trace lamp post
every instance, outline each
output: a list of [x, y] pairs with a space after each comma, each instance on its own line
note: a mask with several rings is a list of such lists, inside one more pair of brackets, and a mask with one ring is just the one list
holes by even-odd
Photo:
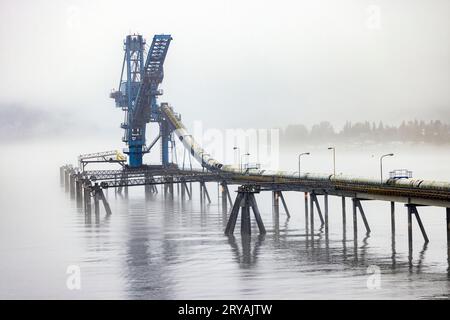
[[243, 168], [242, 163], [242, 157], [247, 156], [249, 156], [251, 154], [247, 152], [248, 153], [246, 153], [242, 155], [240, 161], [241, 159], [240, 163], [241, 161], [241, 172], [243, 171], [242, 168], [243, 170], [242, 166]]
[[335, 147], [328, 147], [328, 150], [333, 150], [333, 175], [336, 175], [336, 163], [335, 159], [336, 161], [335, 156]]
[[385, 154], [380, 157], [380, 182], [383, 183], [383, 164], [382, 162], [383, 158], [390, 156], [394, 156], [394, 154], [392, 153], [388, 153], [390, 154]]
[[233, 150], [237, 150], [238, 152], [238, 160], [239, 164], [238, 162], [239, 167], [239, 171], [241, 171], [241, 167], [240, 156], [240, 148], [235, 146], [234, 148], [233, 146]]
[[298, 167], [299, 179], [301, 175], [300, 176], [301, 172], [301, 156], [306, 155], [310, 155], [310, 152], [306, 152], [299, 154], [298, 159]]

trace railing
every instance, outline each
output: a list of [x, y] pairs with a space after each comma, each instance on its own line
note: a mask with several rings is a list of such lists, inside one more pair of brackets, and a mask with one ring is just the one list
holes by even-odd
[[244, 164], [243, 167], [244, 170], [253, 169], [260, 169], [261, 166], [260, 163], [246, 163], [248, 164]]
[[392, 179], [408, 178], [412, 178], [412, 171], [405, 169], [397, 169], [389, 172], [389, 177]]

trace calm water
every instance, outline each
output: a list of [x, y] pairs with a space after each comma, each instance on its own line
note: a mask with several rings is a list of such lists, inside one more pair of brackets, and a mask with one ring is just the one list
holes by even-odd
[[[328, 242], [322, 230], [317, 230], [314, 244], [305, 236], [303, 194], [289, 193], [284, 194], [292, 215], [288, 220], [282, 210], [278, 219], [272, 215], [270, 193], [257, 195], [257, 199], [268, 234], [263, 238], [259, 237], [255, 228], [249, 241], [241, 239], [237, 224], [235, 238], [224, 237], [223, 233], [227, 220], [217, 202], [217, 184], [209, 184], [212, 205], [200, 206], [198, 187], [194, 185], [193, 200], [182, 201], [176, 193], [173, 200], [165, 200], [161, 193], [146, 201], [143, 187], [130, 188], [128, 200], [118, 196], [110, 189], [107, 196], [113, 212], [112, 216], [106, 217], [103, 210], [98, 219], [88, 219], [64, 190], [60, 188], [58, 167], [69, 160], [74, 161], [78, 153], [106, 150], [104, 141], [80, 144], [55, 142], [46, 144], [30, 143], [2, 147], [3, 155], [0, 160], [0, 298], [123, 299], [304, 299], [353, 299], [448, 298], [450, 293], [445, 226], [445, 210], [441, 208], [420, 208], [421, 216], [430, 239], [428, 246], [424, 247], [418, 228], [414, 228], [414, 253], [410, 262], [407, 249], [406, 208], [397, 203], [397, 233], [394, 246], [390, 232], [390, 203], [372, 201], [363, 203], [372, 231], [370, 237], [365, 237], [362, 222], [356, 248], [353, 239], [350, 201], [347, 201], [347, 234], [343, 240], [340, 199], [330, 197], [330, 232]], [[431, 179], [450, 180], [450, 151], [423, 146], [361, 147], [338, 148], [338, 172], [370, 176], [378, 176], [378, 157], [381, 152], [395, 152], [397, 156], [385, 162], [387, 169], [406, 167], [418, 176]], [[304, 159], [305, 171], [330, 172], [330, 154], [323, 145], [308, 148], [314, 158]], [[69, 290], [66, 286], [68, 265], [78, 265], [81, 271], [81, 290]], [[381, 268], [381, 288], [368, 289], [368, 265]], [[280, 162], [282, 168], [296, 170], [296, 150], [284, 152]]]

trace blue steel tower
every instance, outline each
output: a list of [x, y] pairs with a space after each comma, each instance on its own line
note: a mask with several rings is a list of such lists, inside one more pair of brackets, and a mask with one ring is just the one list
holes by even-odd
[[145, 41], [141, 35], [128, 35], [124, 42], [124, 55], [119, 90], [111, 93], [111, 98], [115, 98], [116, 106], [122, 109], [125, 113], [125, 119], [121, 126], [125, 131], [123, 140], [129, 147], [123, 151], [129, 156], [129, 166], [133, 168], [142, 166], [142, 159], [144, 154], [149, 152], [153, 142], [150, 147], [146, 148], [146, 124], [150, 122], [159, 122], [160, 130], [159, 136], [155, 139], [161, 139], [161, 146], [162, 164], [166, 167], [169, 163], [169, 150], [168, 145], [171, 132], [167, 123], [162, 117], [159, 104], [157, 102], [157, 97], [163, 93], [158, 87], [164, 77], [163, 66], [170, 42], [172, 39], [170, 35], [155, 35], [149, 49], [144, 64], [145, 45]]

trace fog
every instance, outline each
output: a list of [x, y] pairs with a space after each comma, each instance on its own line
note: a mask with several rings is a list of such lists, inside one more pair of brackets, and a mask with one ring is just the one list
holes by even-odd
[[60, 122], [61, 118], [70, 120], [71, 126], [91, 126], [104, 132], [114, 132], [120, 137], [118, 126], [123, 116], [108, 96], [111, 89], [117, 88], [123, 54], [122, 41], [127, 33], [141, 33], [150, 42], [154, 33], [171, 33], [173, 40], [165, 63], [164, 95], [161, 100], [170, 102], [189, 128], [195, 120], [202, 120], [211, 127], [279, 127], [299, 123], [309, 125], [327, 120], [338, 126], [348, 121], [380, 120], [396, 124], [405, 119], [439, 119], [449, 122], [450, 86], [450, 3], [445, 0], [423, 1], [355, 0], [285, 1], [126, 1], [19, 1], [3, 0], [0, 4], [0, 66], [2, 71], [0, 97], [0, 110], [22, 106], [25, 114], [31, 110], [54, 115], [48, 121]]

